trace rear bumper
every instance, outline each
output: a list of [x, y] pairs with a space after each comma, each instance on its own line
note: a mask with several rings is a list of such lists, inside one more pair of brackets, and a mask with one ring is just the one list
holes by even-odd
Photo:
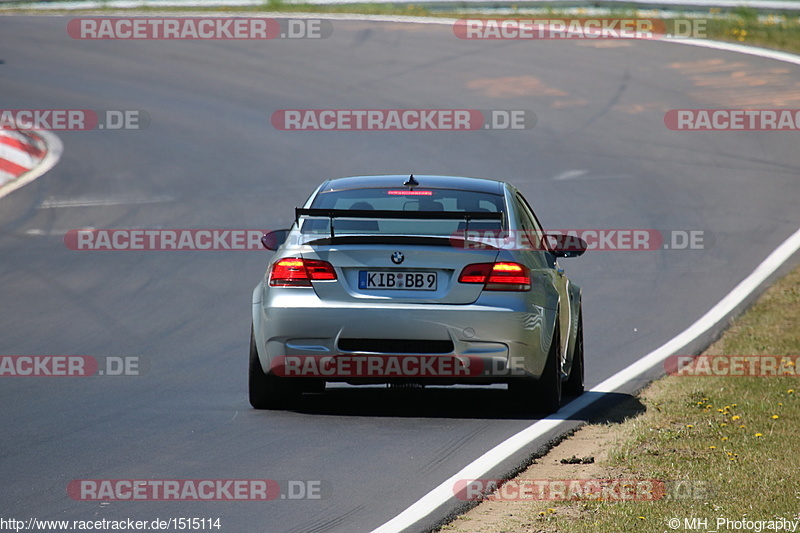
[[[555, 312], [516, 296], [491, 294], [467, 305], [405, 304], [359, 304], [325, 305], [312, 290], [294, 289], [265, 297], [260, 285], [253, 294], [253, 320], [256, 343], [263, 370], [268, 373], [290, 357], [301, 358], [327, 361], [328, 368], [341, 358], [339, 367], [363, 359], [372, 359], [377, 368], [391, 368], [394, 358], [413, 367], [415, 357], [420, 364], [431, 364], [431, 358], [444, 369], [453, 362], [453, 375], [388, 374], [384, 375], [338, 372], [324, 376], [325, 381], [344, 381], [352, 383], [376, 383], [402, 381], [449, 384], [460, 383], [505, 383], [518, 378], [538, 378], [542, 373], [551, 341]], [[392, 340], [423, 341], [409, 343]], [[471, 369], [463, 373], [464, 363]]]

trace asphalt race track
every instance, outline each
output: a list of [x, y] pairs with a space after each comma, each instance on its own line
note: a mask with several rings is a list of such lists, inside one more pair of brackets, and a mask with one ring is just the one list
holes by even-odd
[[[298, 412], [258, 412], [247, 403], [246, 378], [251, 293], [271, 258], [267, 251], [74, 251], [64, 245], [64, 233], [75, 228], [223, 228], [272, 229], [289, 226], [295, 208], [324, 178], [361, 174], [406, 173], [481, 176], [511, 181], [523, 191], [546, 226], [553, 228], [692, 230], [705, 232], [707, 247], [698, 250], [596, 251], [562, 262], [571, 278], [583, 287], [588, 387], [598, 383], [672, 338], [712, 307], [800, 225], [800, 155], [795, 132], [671, 132], [662, 121], [668, 109], [798, 107], [798, 66], [730, 52], [667, 43], [636, 41], [466, 41], [455, 38], [451, 26], [334, 20], [331, 38], [258, 41], [80, 41], [67, 35], [67, 17], [0, 17], [0, 92], [3, 109], [145, 110], [151, 121], [145, 130], [56, 132], [65, 145], [61, 162], [46, 175], [0, 200], [0, 355], [138, 356], [147, 370], [140, 377], [0, 377], [0, 513], [3, 517], [80, 520], [191, 517], [220, 518], [223, 532], [366, 532], [382, 525], [486, 450], [533, 422], [507, 413], [503, 390], [337, 390], [308, 398]], [[269, 123], [274, 111], [284, 109], [461, 109], [534, 111], [538, 120], [533, 129], [502, 131], [280, 131]], [[69, 482], [84, 479], [257, 479], [322, 481], [321, 499], [257, 501], [76, 501], [66, 493]], [[456, 501], [414, 527], [420, 532], [456, 509]], [[497, 476], [525, 458], [521, 455], [496, 468]]]

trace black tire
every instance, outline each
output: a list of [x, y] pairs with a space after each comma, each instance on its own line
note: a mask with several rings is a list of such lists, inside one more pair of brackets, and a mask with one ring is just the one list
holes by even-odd
[[554, 337], [543, 373], [539, 381], [537, 404], [541, 405], [541, 409], [548, 414], [556, 412], [560, 408], [562, 399], [562, 380], [560, 364], [561, 355], [560, 357], [561, 345], [559, 335], [560, 328], [557, 322], [554, 331]]
[[512, 400], [524, 412], [535, 412], [545, 414], [555, 413], [561, 407], [562, 391], [562, 385], [560, 364], [560, 354], [559, 325], [556, 321], [553, 341], [550, 348], [542, 375], [538, 380], [523, 380], [512, 382], [508, 385]]
[[584, 359], [583, 331], [582, 320], [582, 311], [579, 310], [577, 332], [573, 357], [573, 361], [568, 380], [564, 383], [564, 394], [572, 396], [580, 396], [584, 391], [584, 376], [585, 372]]
[[264, 373], [260, 363], [255, 342], [253, 330], [251, 325], [251, 331], [249, 365], [249, 402], [254, 409], [287, 409], [296, 405], [300, 398], [301, 390], [298, 385], [286, 378]]

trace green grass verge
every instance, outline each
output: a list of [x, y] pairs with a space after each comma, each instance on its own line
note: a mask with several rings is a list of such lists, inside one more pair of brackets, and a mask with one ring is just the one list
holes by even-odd
[[[669, 376], [654, 383], [639, 396], [647, 411], [621, 424], [616, 430], [619, 440], [604, 466], [628, 479], [653, 479], [683, 481], [674, 497], [649, 501], [605, 502], [549, 502], [550, 511], [542, 512], [534, 506], [520, 524], [520, 531], [552, 531], [576, 533], [597, 533], [685, 531], [692, 528], [710, 531], [735, 531], [730, 527], [718, 526], [716, 519], [747, 520], [800, 519], [800, 467], [797, 456], [800, 421], [800, 380], [797, 376], [774, 377], [691, 377]], [[768, 290], [706, 353], [713, 355], [800, 355], [800, 269], [797, 269]], [[692, 519], [707, 520], [706, 529]], [[678, 519], [677, 527], [671, 527], [670, 519]]]
[[724, 18], [709, 18], [707, 25], [707, 39], [726, 41], [757, 46], [796, 53], [800, 53], [800, 20], [796, 15], [793, 17], [769, 16], [760, 19], [756, 10], [748, 8], [738, 8], [732, 17]]

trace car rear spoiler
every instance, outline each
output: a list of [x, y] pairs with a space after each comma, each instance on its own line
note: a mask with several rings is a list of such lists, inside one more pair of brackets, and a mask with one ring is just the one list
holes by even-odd
[[335, 238], [334, 218], [399, 219], [446, 220], [464, 220], [466, 224], [465, 231], [469, 228], [470, 220], [495, 220], [502, 221], [504, 217], [504, 212], [466, 212], [438, 211], [409, 211], [387, 210], [357, 210], [313, 208], [295, 208], [295, 222], [298, 223], [301, 216], [316, 217], [326, 217], [330, 219], [330, 237]]

